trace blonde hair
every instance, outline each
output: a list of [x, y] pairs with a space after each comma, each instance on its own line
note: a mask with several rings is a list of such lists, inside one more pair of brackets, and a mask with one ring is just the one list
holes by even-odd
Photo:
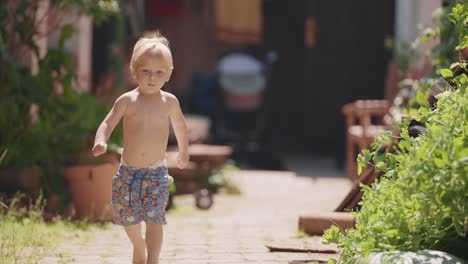
[[173, 70], [173, 61], [171, 52], [169, 46], [169, 41], [159, 33], [159, 31], [147, 33], [137, 41], [134, 47], [129, 67], [130, 67], [130, 72], [133, 77], [136, 78], [136, 68], [143, 55], [147, 54], [148, 52], [153, 51], [155, 55], [161, 58], [167, 63], [168, 69]]

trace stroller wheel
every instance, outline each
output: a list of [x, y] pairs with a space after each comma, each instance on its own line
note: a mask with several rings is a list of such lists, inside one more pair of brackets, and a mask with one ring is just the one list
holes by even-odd
[[200, 209], [204, 209], [205, 210], [211, 208], [211, 207], [213, 204], [213, 196], [211, 192], [207, 189], [201, 189], [194, 194], [195, 198], [196, 207]]

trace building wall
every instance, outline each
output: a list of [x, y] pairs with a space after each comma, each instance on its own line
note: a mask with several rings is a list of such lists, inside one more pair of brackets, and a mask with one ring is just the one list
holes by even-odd
[[[414, 0], [410, 1], [400, 0], [396, 0], [396, 7], [395, 32], [395, 52], [405, 52], [400, 48], [406, 44], [413, 43], [418, 36], [422, 35], [425, 28], [434, 26], [433, 16], [442, 6], [442, 0]], [[425, 58], [427, 52], [437, 45], [439, 40], [435, 39], [418, 47], [417, 56], [410, 63], [410, 67], [414, 70], [424, 71], [425, 63], [427, 63], [427, 58]]]

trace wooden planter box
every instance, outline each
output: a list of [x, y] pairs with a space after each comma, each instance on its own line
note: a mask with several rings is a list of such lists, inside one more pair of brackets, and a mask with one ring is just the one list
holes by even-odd
[[205, 168], [193, 162], [189, 162], [187, 166], [183, 169], [179, 169], [176, 165], [175, 160], [176, 158], [175, 153], [168, 153], [168, 160], [167, 158], [168, 166], [168, 174], [173, 177], [176, 185], [176, 194], [189, 194], [193, 193], [202, 187], [204, 181], [206, 181], [211, 172], [210, 168]]
[[333, 224], [338, 226], [343, 230], [355, 227], [355, 220], [351, 213], [347, 212], [318, 212], [316, 213], [304, 213], [300, 214], [299, 219], [299, 229], [310, 235], [323, 235], [324, 231], [333, 225]]
[[223, 165], [228, 157], [232, 154], [232, 148], [228, 146], [218, 145], [192, 144], [189, 148], [190, 160], [196, 163], [203, 164], [205, 166], [209, 166], [214, 169], [220, 169]]
[[176, 194], [186, 194], [193, 193], [202, 188], [206, 188], [208, 178], [213, 171], [221, 169], [226, 159], [231, 155], [232, 151], [231, 147], [227, 146], [208, 145], [200, 144], [194, 144], [189, 146], [190, 163], [183, 169], [178, 169], [176, 165], [177, 151], [168, 151], [167, 153], [168, 173], [173, 176], [176, 184]]

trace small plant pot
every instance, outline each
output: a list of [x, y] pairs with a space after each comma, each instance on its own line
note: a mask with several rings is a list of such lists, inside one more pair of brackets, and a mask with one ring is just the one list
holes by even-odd
[[75, 211], [75, 217], [82, 219], [86, 219], [94, 221], [112, 221], [112, 208], [111, 204], [112, 198], [112, 179], [119, 169], [119, 163], [113, 162], [115, 163], [107, 163], [96, 165], [80, 165], [67, 167], [65, 170], [65, 174], [68, 180], [69, 188]]

